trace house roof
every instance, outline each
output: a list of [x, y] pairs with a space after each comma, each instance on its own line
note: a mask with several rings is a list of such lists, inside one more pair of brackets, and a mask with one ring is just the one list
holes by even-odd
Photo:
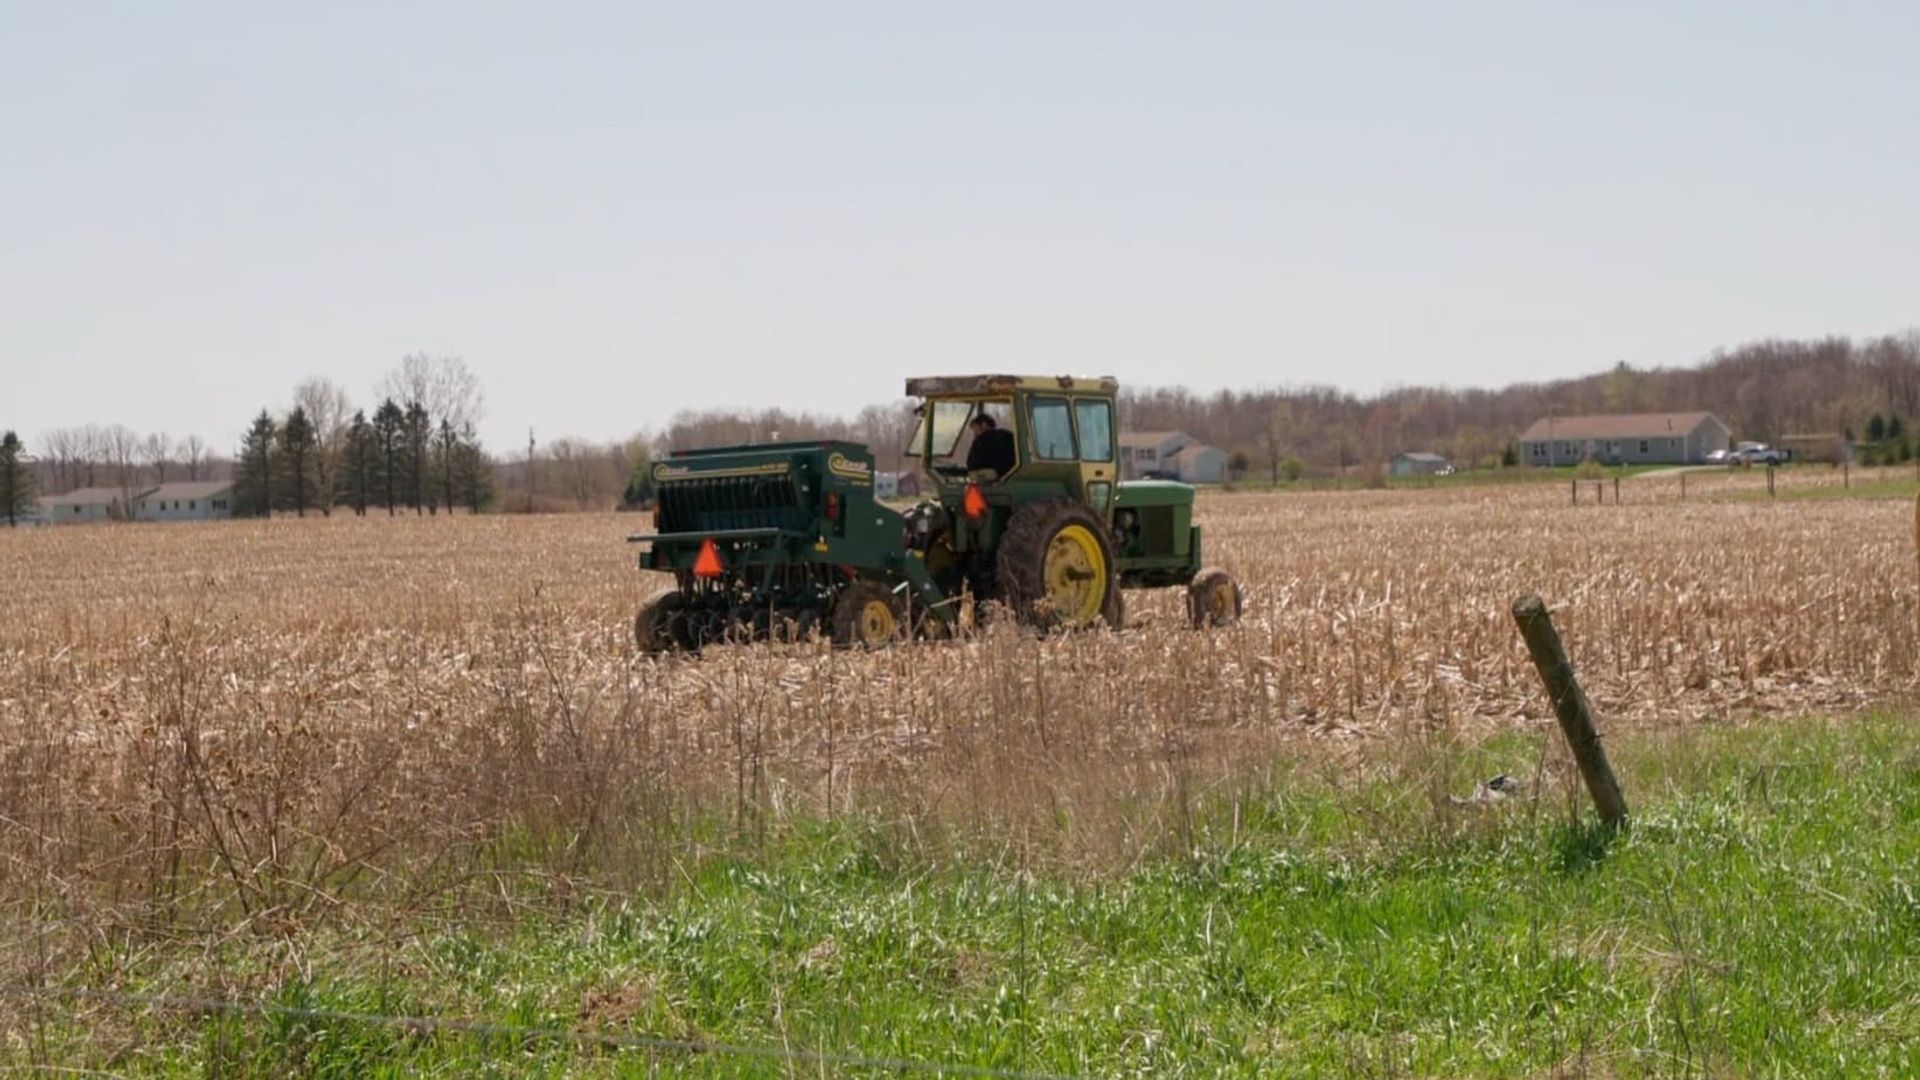
[[1167, 455], [1168, 460], [1178, 458], [1190, 452], [1196, 454], [1207, 452], [1220, 452], [1214, 447], [1204, 443], [1193, 442], [1180, 447]]
[[1710, 412], [1689, 412], [1624, 414], [1551, 417], [1539, 419], [1519, 437], [1524, 441], [1650, 438], [1690, 434], [1708, 420], [1717, 420]]
[[1441, 464], [1445, 464], [1447, 460], [1443, 455], [1429, 452], [1401, 452], [1397, 457], [1419, 462]]
[[197, 481], [177, 482], [164, 484], [146, 493], [143, 497], [156, 498], [168, 500], [179, 499], [195, 500], [209, 498], [229, 492], [233, 486], [233, 481]]
[[[42, 496], [36, 501], [43, 506], [108, 505], [124, 498], [128, 493], [117, 487], [90, 487], [77, 489], [57, 495]], [[135, 499], [145, 496], [152, 489], [146, 488], [135, 488], [131, 493]]]
[[1156, 447], [1173, 438], [1191, 438], [1182, 431], [1143, 431], [1124, 433], [1119, 438], [1119, 445], [1126, 447]]

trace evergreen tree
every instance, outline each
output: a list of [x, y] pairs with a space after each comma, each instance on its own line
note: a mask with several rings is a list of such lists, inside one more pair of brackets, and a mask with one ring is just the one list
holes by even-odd
[[235, 516], [270, 516], [272, 510], [274, 451], [277, 427], [269, 413], [263, 409], [253, 422], [246, 435], [235, 467], [233, 495]]
[[1866, 438], [1869, 443], [1878, 443], [1886, 437], [1887, 431], [1886, 421], [1877, 413], [1870, 418], [1866, 428]]
[[469, 426], [463, 432], [458, 449], [459, 466], [457, 472], [459, 486], [464, 502], [473, 514], [478, 514], [494, 500], [493, 471], [474, 431]]
[[394, 514], [404, 468], [405, 444], [404, 434], [405, 414], [392, 399], [388, 397], [378, 409], [373, 420], [373, 436], [378, 473], [378, 488], [390, 517]]
[[1886, 439], [1893, 442], [1899, 442], [1904, 439], [1905, 431], [1903, 422], [1900, 416], [1892, 413], [1887, 420], [1885, 435]]
[[317, 445], [315, 431], [303, 407], [296, 406], [279, 429], [276, 441], [278, 475], [275, 486], [279, 496], [279, 507], [293, 509], [298, 517], [303, 517], [316, 485]]
[[378, 486], [377, 473], [377, 449], [373, 430], [363, 411], [357, 411], [348, 424], [341, 462], [341, 484], [338, 496], [341, 503], [351, 507], [358, 516], [365, 516], [368, 504]]
[[458, 503], [456, 491], [456, 475], [460, 468], [462, 442], [449, 421], [442, 417], [436, 438], [434, 457], [435, 472], [441, 487], [441, 503], [452, 513]]
[[407, 499], [418, 514], [428, 507], [431, 493], [427, 482], [431, 467], [432, 426], [429, 412], [417, 401], [408, 403], [403, 420]]
[[34, 474], [27, 461], [23, 444], [14, 431], [9, 430], [0, 435], [0, 514], [4, 514], [9, 527], [16, 527], [19, 520], [32, 514], [36, 507]]

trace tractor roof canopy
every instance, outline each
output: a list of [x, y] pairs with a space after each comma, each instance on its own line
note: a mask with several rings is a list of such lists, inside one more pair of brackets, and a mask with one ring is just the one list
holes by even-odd
[[910, 397], [933, 398], [949, 397], [970, 398], [1007, 395], [1017, 391], [1044, 392], [1075, 391], [1082, 393], [1115, 394], [1119, 385], [1113, 376], [1087, 377], [1061, 376], [1027, 376], [999, 374], [919, 377], [906, 379], [905, 392]]

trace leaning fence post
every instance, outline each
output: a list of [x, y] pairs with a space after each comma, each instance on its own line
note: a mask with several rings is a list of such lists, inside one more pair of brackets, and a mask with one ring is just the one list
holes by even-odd
[[1542, 599], [1536, 594], [1526, 594], [1513, 601], [1512, 614], [1556, 712], [1557, 719], [1601, 817], [1610, 827], [1619, 828], [1627, 822], [1627, 808], [1621, 790], [1606, 758], [1587, 700], [1579, 685], [1560, 638]]

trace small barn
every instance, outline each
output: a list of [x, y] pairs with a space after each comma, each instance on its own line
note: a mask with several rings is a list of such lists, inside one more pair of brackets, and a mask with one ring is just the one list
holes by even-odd
[[1190, 484], [1218, 484], [1225, 481], [1228, 462], [1228, 453], [1216, 447], [1196, 442], [1184, 445], [1163, 459], [1163, 466], [1182, 482]]
[[1403, 452], [1394, 455], [1390, 463], [1390, 471], [1393, 476], [1439, 475], [1450, 470], [1450, 463], [1444, 455], [1428, 452]]
[[1841, 434], [1795, 434], [1782, 436], [1778, 441], [1777, 448], [1787, 451], [1795, 461], [1839, 464], [1852, 461], [1851, 447]]

